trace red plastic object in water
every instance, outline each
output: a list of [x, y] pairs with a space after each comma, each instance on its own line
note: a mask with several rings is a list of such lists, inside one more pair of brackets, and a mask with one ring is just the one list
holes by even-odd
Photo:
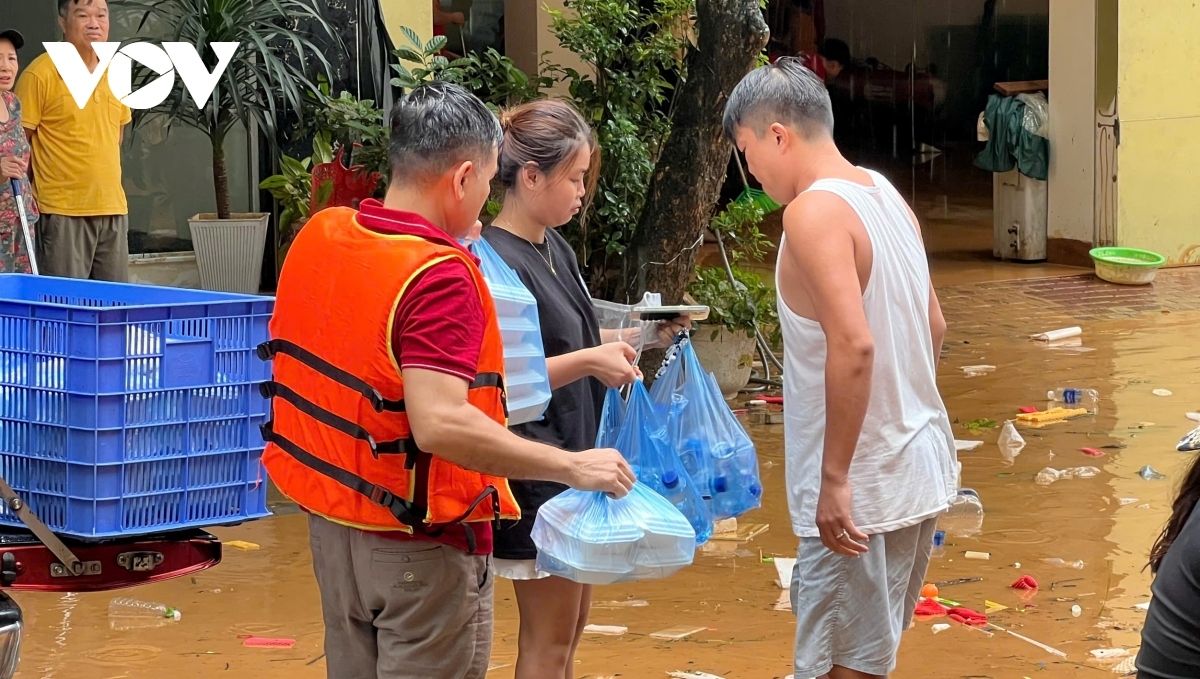
[[1018, 409], [1020, 413], [1029, 414], [1038, 412], [1037, 408], [1030, 406], [1023, 406]]
[[914, 615], [921, 616], [939, 616], [944, 615], [950, 610], [937, 601], [931, 598], [921, 598], [917, 604], [914, 611]]
[[272, 648], [292, 648], [296, 643], [295, 639], [285, 638], [271, 638], [251, 637], [244, 640], [243, 647]]
[[1103, 451], [1095, 448], [1082, 448], [1081, 451], [1083, 454], [1093, 457], [1101, 457], [1107, 454]]
[[985, 626], [988, 621], [987, 616], [971, 609], [963, 608], [951, 608], [949, 617], [953, 620], [969, 626]]
[[1028, 590], [1037, 590], [1039, 587], [1037, 581], [1032, 577], [1028, 575], [1023, 575], [1010, 586], [1015, 589]]

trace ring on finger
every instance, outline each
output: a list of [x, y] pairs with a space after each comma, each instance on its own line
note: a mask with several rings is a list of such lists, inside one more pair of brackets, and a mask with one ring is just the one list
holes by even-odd
[[848, 534], [847, 530], [843, 529], [834, 538], [840, 540], [848, 536]]

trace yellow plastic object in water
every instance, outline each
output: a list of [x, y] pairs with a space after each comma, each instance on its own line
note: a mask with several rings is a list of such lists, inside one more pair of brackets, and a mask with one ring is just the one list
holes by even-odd
[[1057, 407], [1049, 410], [1030, 413], [1022, 413], [1017, 415], [1016, 419], [1022, 423], [1034, 426], [1038, 426], [1050, 423], [1061, 421], [1075, 417], [1088, 414], [1088, 410], [1083, 408], [1077, 409], [1068, 409]]

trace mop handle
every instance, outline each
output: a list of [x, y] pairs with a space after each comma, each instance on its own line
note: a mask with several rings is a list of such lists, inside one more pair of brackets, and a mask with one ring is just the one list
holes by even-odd
[[10, 182], [20, 218], [26, 249], [30, 262], [31, 272], [35, 275], [39, 275], [39, 270], [37, 262], [35, 249], [33, 244], [29, 227], [29, 223], [24, 200], [22, 194], [19, 179], [11, 179]]

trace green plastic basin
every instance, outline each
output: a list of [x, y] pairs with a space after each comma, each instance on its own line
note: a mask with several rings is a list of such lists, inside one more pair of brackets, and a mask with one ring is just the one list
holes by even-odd
[[1090, 250], [1090, 254], [1095, 264], [1097, 277], [1113, 283], [1131, 285], [1147, 284], [1153, 281], [1157, 270], [1166, 262], [1166, 258], [1159, 254], [1149, 251], [1131, 248], [1115, 247], [1103, 247]]

